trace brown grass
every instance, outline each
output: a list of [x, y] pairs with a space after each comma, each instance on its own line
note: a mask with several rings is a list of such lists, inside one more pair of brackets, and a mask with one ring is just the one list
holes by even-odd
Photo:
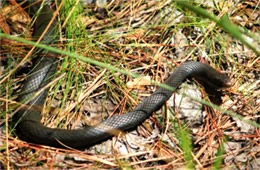
[[[208, 63], [213, 67], [229, 74], [233, 82], [233, 86], [225, 91], [222, 101], [221, 107], [230, 110], [246, 119], [254, 121], [259, 123], [260, 102], [259, 97], [259, 72], [260, 65], [258, 56], [238, 41], [227, 34], [213, 22], [196, 16], [188, 11], [183, 11], [169, 0], [157, 1], [150, 1], [133, 0], [121, 2], [117, 1], [110, 2], [105, 9], [100, 8], [95, 5], [88, 5], [74, 21], [76, 26], [83, 24], [85, 31], [77, 33], [72, 32], [71, 37], [59, 36], [65, 46], [74, 47], [73, 51], [96, 60], [108, 63], [119, 68], [148, 76], [152, 79], [162, 83], [175, 66], [189, 60], [199, 61]], [[222, 168], [235, 168], [239, 169], [260, 167], [260, 132], [258, 128], [249, 125], [217, 110], [203, 105], [202, 108], [206, 114], [202, 123], [197, 127], [191, 123], [181, 119], [177, 108], [165, 107], [139, 126], [136, 131], [120, 136], [84, 151], [69, 149], [60, 149], [27, 143], [15, 138], [13, 134], [6, 133], [7, 120], [11, 117], [4, 113], [12, 113], [12, 102], [16, 96], [12, 91], [20, 87], [16, 85], [23, 78], [10, 76], [0, 86], [0, 109], [1, 113], [0, 142], [0, 168], [40, 169], [109, 169], [113, 168], [132, 169], [162, 169], [185, 168], [187, 163], [184, 158], [184, 151], [179, 145], [179, 139], [176, 133], [176, 124], [182, 124], [189, 133], [193, 144], [192, 153], [193, 163], [197, 169], [211, 169], [220, 145], [224, 142], [225, 152], [221, 156], [224, 160]], [[150, 95], [155, 88], [151, 86], [139, 86], [134, 89], [129, 89], [126, 84], [134, 78], [78, 61], [62, 57], [60, 68], [60, 82], [50, 93], [46, 106], [59, 107], [52, 112], [53, 108], [45, 107], [43, 120], [49, 127], [76, 128], [81, 125], [85, 116], [82, 112], [82, 104], [89, 99], [95, 100], [101, 96], [111, 99], [115, 106], [111, 114], [122, 114], [133, 109], [144, 97]], [[218, 1], [214, 6], [208, 0], [201, 4], [205, 9], [219, 17], [228, 12], [232, 22], [244, 28], [259, 37], [259, 2], [251, 0], [235, 3], [231, 0], [226, 1]], [[3, 43], [1, 50], [1, 59], [0, 64], [4, 64], [8, 58], [12, 63], [8, 62], [0, 76], [2, 80], [9, 69], [14, 67], [21, 58], [6, 55], [9, 51], [13, 52], [18, 50], [6, 49], [8, 45]], [[69, 18], [64, 17], [65, 24], [61, 23], [62, 28], [69, 27]], [[203, 99], [208, 100], [206, 93], [201, 89]], [[27, 55], [26, 50], [22, 51], [21, 57]], [[173, 109], [176, 113], [176, 117], [170, 113]], [[125, 149], [126, 153], [121, 151], [118, 145]], [[69, 84], [61, 83], [66, 80]], [[68, 43], [71, 39], [74, 43]], [[68, 66], [63, 68], [64, 64]]]

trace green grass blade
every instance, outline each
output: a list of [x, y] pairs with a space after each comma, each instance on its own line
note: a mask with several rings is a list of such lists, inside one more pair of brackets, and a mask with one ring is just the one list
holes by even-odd
[[213, 170], [217, 170], [222, 168], [221, 167], [224, 157], [223, 158], [224, 150], [224, 142], [225, 141], [221, 142], [217, 152], [216, 155], [216, 157], [213, 164]]
[[196, 14], [205, 18], [207, 18], [213, 21], [221, 27], [232, 36], [240, 41], [244, 44], [249, 48], [254, 51], [257, 55], [260, 55], [260, 51], [252, 42], [248, 41], [248, 40], [239, 27], [233, 24], [229, 19], [227, 15], [222, 16], [220, 19], [217, 19], [217, 17], [213, 15], [212, 15], [205, 10], [192, 4], [188, 1], [176, 1], [177, 4], [188, 9]]
[[176, 131], [178, 136], [180, 147], [181, 147], [183, 152], [184, 152], [184, 157], [186, 164], [187, 169], [195, 169], [194, 162], [193, 163], [192, 148], [192, 144], [191, 140], [190, 135], [185, 128], [180, 125], [179, 126]]

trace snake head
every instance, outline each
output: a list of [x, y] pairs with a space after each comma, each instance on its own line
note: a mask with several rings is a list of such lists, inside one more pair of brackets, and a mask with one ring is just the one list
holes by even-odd
[[206, 88], [215, 89], [215, 90], [219, 90], [233, 86], [231, 80], [227, 74], [220, 73], [214, 70], [214, 73], [210, 72], [204, 72], [204, 75], [196, 76], [195, 79]]
[[215, 79], [211, 82], [214, 82], [212, 86], [216, 88], [214, 89], [220, 89], [227, 88], [232, 86], [232, 84], [231, 80], [227, 74], [225, 74], [219, 73], [218, 76], [217, 76], [212, 79]]

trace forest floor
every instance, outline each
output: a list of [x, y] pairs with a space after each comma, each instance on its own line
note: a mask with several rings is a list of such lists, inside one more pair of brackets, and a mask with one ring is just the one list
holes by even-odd
[[[224, 89], [218, 105], [211, 107], [203, 103], [210, 100], [203, 88], [193, 81], [188, 81], [182, 85], [164, 107], [155, 113], [141, 125], [132, 131], [118, 136], [85, 150], [63, 149], [28, 143], [16, 138], [10, 123], [14, 110], [14, 101], [25, 77], [32, 66], [31, 58], [19, 68], [15, 67], [29, 51], [30, 46], [17, 42], [9, 42], [0, 40], [0, 139], [0, 168], [21, 169], [120, 169], [180, 169], [185, 168], [208, 169], [216, 168], [231, 169], [260, 169], [260, 84], [260, 65], [259, 54], [232, 36], [216, 23], [209, 19], [203, 18], [169, 0], [156, 0], [102, 1], [98, 0], [92, 4], [83, 3], [71, 0], [66, 1], [58, 14], [59, 28], [59, 42], [55, 42], [52, 46], [107, 64], [107, 68], [87, 63], [71, 57], [58, 55], [59, 59], [59, 64], [56, 81], [52, 86], [44, 108], [42, 122], [49, 127], [72, 128], [81, 128], [86, 125], [94, 125], [114, 114], [123, 114], [130, 111], [147, 96], [151, 95], [157, 87], [150, 81], [163, 82], [176, 67], [186, 61], [199, 61], [210, 65], [217, 70], [227, 74], [232, 79], [232, 87]], [[243, 37], [259, 48], [260, 13], [258, 0], [236, 1], [232, 0], [220, 1], [201, 0], [196, 3], [200, 7], [219, 18], [227, 14], [231, 22], [243, 30]], [[32, 30], [27, 27], [31, 20], [23, 8], [19, 11], [10, 10], [16, 3], [12, 0], [0, 4], [0, 30], [8, 34], [19, 35], [29, 40]], [[140, 75], [138, 78], [110, 70], [109, 64], [122, 70]], [[15, 69], [18, 74], [8, 75], [10, 71]], [[203, 104], [192, 99], [202, 99]], [[52, 8], [56, 10], [56, 5], [53, 1]]]

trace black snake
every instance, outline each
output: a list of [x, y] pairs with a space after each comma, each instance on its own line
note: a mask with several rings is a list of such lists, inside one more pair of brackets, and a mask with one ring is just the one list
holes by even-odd
[[[26, 107], [22, 107], [14, 116], [14, 121], [17, 122], [16, 127], [15, 126], [18, 136], [22, 139], [34, 143], [59, 147], [64, 145], [75, 148], [79, 148], [88, 147], [105, 140], [121, 131], [127, 131], [132, 129], [139, 125], [156, 111], [161, 108], [170, 97], [174, 91], [159, 87], [151, 96], [146, 98], [131, 112], [121, 115], [112, 116], [96, 126], [73, 130], [54, 128], [49, 128], [45, 126], [40, 122], [41, 118], [41, 109], [46, 99], [48, 92], [48, 88], [45, 88], [56, 71], [57, 63], [57, 59], [50, 57], [43, 57], [39, 59], [38, 63], [27, 78], [23, 85], [23, 87], [17, 101], [21, 103], [25, 103]], [[229, 77], [218, 72], [208, 65], [203, 63], [190, 61], [184, 63], [175, 69], [175, 70], [164, 83], [176, 89], [186, 78], [194, 78], [204, 85], [209, 86], [214, 89], [219, 89], [225, 87], [230, 86], [230, 81]], [[36, 37], [40, 35], [52, 17], [53, 12], [49, 6], [45, 5], [38, 17], [35, 24], [35, 31], [34, 36]], [[41, 42], [48, 44], [55, 39], [55, 22], [54, 22]], [[32, 9], [33, 12], [39, 9], [36, 4]], [[35, 96], [29, 102], [27, 101], [30, 97]]]

